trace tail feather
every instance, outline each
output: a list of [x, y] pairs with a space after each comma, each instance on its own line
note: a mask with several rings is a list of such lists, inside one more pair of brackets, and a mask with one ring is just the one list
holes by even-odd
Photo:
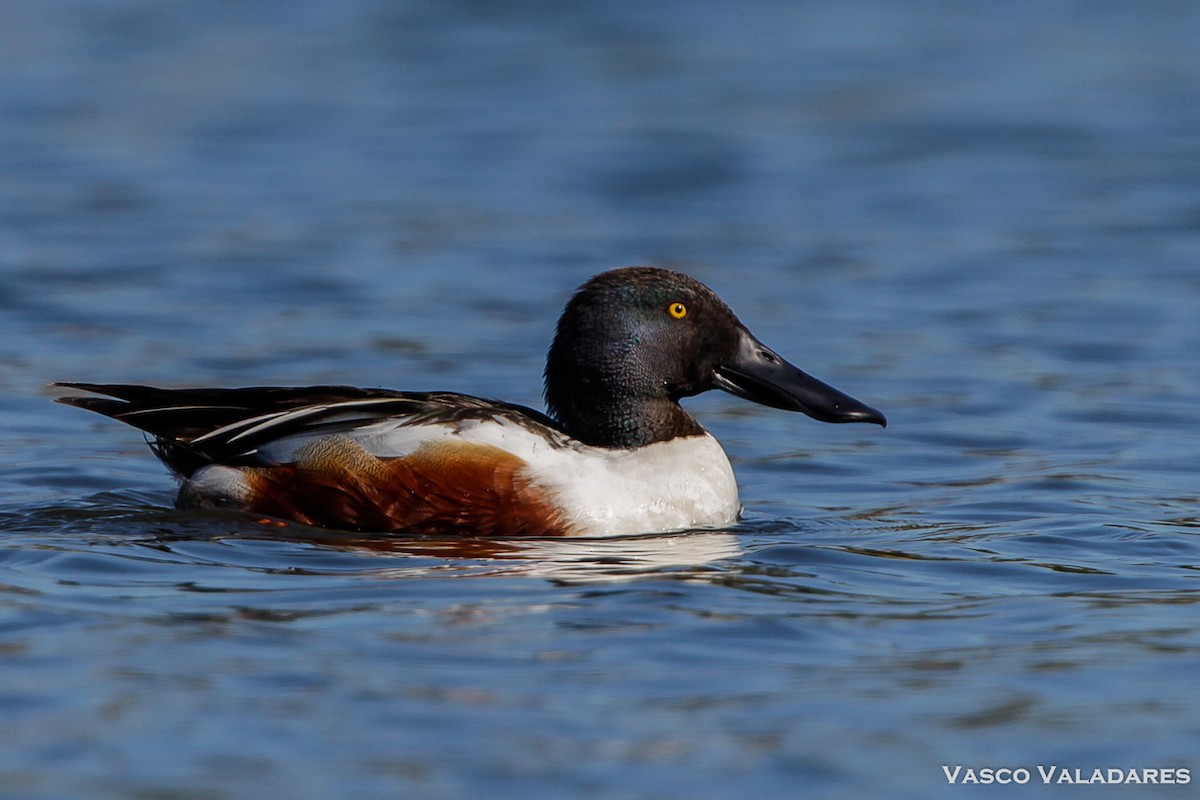
[[137, 385], [60, 382], [56, 386], [90, 392], [103, 396], [67, 396], [56, 398], [57, 402], [94, 412], [123, 422], [148, 433], [155, 437], [181, 441], [189, 441], [215, 428], [244, 417], [250, 409], [243, 403], [230, 402], [231, 398], [222, 397], [223, 392], [233, 392], [238, 390], [186, 389], [176, 390]]
[[187, 477], [202, 466], [216, 462], [234, 465], [244, 462], [253, 450], [253, 442], [243, 442], [234, 446], [223, 436], [212, 438], [209, 434], [257, 417], [281, 414], [310, 406], [369, 399], [394, 399], [403, 403], [403, 395], [386, 390], [339, 386], [289, 387], [203, 388], [167, 389], [143, 385], [60, 382], [54, 386], [89, 392], [99, 396], [70, 395], [56, 398], [57, 402], [94, 412], [140, 429], [151, 437], [150, 448], [174, 472]]
[[148, 434], [148, 443], [153, 453], [172, 471], [184, 477], [189, 477], [199, 468], [212, 462], [212, 457], [189, 444], [192, 439], [231, 419], [245, 415], [245, 408], [230, 405], [188, 404], [180, 402], [189, 390], [171, 390], [139, 385], [113, 384], [96, 384], [80, 382], [58, 382], [54, 386], [90, 392], [103, 396], [82, 396], [72, 395], [55, 398], [56, 402], [94, 412], [130, 425]]

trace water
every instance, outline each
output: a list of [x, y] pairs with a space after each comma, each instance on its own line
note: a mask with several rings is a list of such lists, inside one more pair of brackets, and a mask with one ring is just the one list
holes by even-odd
[[[1043, 786], [1035, 767], [1200, 769], [1197, 403], [1200, 341], [1200, 15], [1191, 3], [814, 3], [516, 4], [66, 2], [0, 5], [0, 716], [0, 797], [31, 798], [847, 797], [1071, 796], [1065, 785]], [[538, 406], [542, 358], [560, 305], [588, 274], [627, 262], [676, 266], [713, 285], [763, 340], [810, 371], [885, 411], [890, 428], [830, 426], [716, 395], [688, 404], [732, 453], [748, 514], [735, 529], [597, 542], [394, 541], [264, 525], [239, 516], [172, 511], [172, 484], [131, 429], [50, 403], [52, 379], [224, 385], [338, 383], [476, 392]], [[941, 766], [1028, 768], [1030, 786], [950, 787]], [[1091, 785], [1087, 797], [1194, 796], [1191, 787]]]

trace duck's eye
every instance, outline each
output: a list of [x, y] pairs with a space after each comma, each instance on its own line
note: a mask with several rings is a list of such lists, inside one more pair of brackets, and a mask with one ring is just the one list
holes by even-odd
[[671, 316], [676, 319], [683, 319], [688, 313], [687, 308], [682, 302], [676, 302], [668, 305], [668, 311]]

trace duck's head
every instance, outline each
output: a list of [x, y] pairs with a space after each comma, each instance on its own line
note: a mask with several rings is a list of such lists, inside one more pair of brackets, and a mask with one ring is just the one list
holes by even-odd
[[700, 425], [678, 405], [679, 399], [716, 388], [768, 406], [800, 412], [823, 422], [869, 422], [886, 425], [885, 415], [801, 371], [756, 339], [717, 295], [694, 278], [673, 271], [648, 267], [628, 267], [600, 273], [579, 288], [560, 317], [545, 371], [545, 393], [549, 410], [570, 435], [588, 444], [607, 447], [633, 447], [704, 432]]

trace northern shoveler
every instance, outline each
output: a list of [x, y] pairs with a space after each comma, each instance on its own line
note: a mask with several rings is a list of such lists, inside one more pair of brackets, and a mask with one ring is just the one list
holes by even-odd
[[735, 522], [741, 509], [731, 464], [719, 443], [678, 403], [680, 399], [716, 388], [764, 405], [803, 413], [820, 421], [887, 423], [883, 414], [804, 373], [758, 341], [714, 292], [688, 275], [658, 268], [630, 267], [603, 272], [579, 287], [560, 317], [544, 373], [548, 416], [527, 407], [447, 392], [404, 392], [339, 386], [169, 389], [133, 385], [66, 383], [56, 385], [106, 396], [63, 396], [59, 402], [104, 414], [149, 433], [154, 454], [181, 479], [178, 507], [227, 508], [329, 528], [400, 533], [487, 536], [613, 535], [723, 526]]

